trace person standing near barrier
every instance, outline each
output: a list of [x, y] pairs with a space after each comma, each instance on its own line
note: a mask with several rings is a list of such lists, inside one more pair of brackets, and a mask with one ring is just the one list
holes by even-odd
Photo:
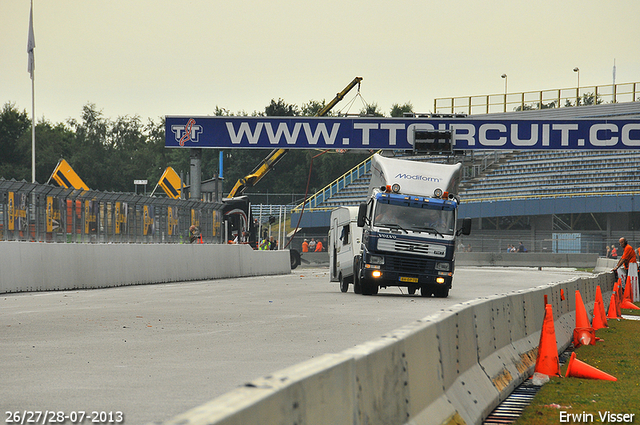
[[196, 241], [200, 235], [200, 232], [197, 226], [193, 225], [191, 225], [189, 229], [189, 235], [190, 243], [192, 243], [196, 242]]
[[624, 267], [618, 274], [621, 279], [622, 289], [624, 289], [626, 282], [626, 278], [628, 274], [629, 263], [637, 263], [635, 251], [623, 236], [619, 241], [620, 246], [623, 249], [623, 253], [617, 264], [613, 269], [613, 271], [617, 271], [622, 264]]
[[617, 250], [613, 244], [611, 247], [611, 258], [616, 259], [617, 259]]
[[309, 252], [309, 244], [307, 240], [308, 239], [304, 239], [304, 240], [302, 244], [302, 252]]

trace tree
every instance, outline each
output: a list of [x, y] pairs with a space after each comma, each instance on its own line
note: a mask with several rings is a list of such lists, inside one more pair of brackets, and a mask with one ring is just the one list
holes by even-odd
[[264, 115], [269, 116], [299, 116], [300, 114], [297, 106], [293, 104], [286, 104], [283, 99], [278, 99], [278, 102], [272, 99], [270, 104], [265, 109]]
[[0, 176], [7, 179], [26, 180], [30, 181], [31, 134], [30, 130], [31, 122], [28, 118], [26, 111], [19, 112], [13, 103], [6, 103], [3, 107], [0, 113]]
[[89, 103], [83, 107], [82, 114], [82, 121], [79, 122], [74, 119], [70, 119], [68, 123], [74, 132], [75, 136], [72, 144], [72, 156], [67, 160], [71, 166], [75, 171], [91, 189], [98, 190], [111, 190], [110, 177], [107, 173], [106, 161], [107, 157], [106, 141], [108, 129], [108, 124], [106, 119], [102, 115], [102, 111], [97, 110], [95, 104]]
[[535, 108], [531, 105], [527, 104], [522, 104], [515, 108], [514, 107], [514, 111], [523, 111], [532, 110]]
[[413, 113], [413, 105], [409, 102], [406, 103], [402, 105], [401, 105], [397, 103], [393, 104], [391, 109], [390, 116], [393, 117], [403, 117], [404, 113]]
[[544, 103], [543, 102], [541, 106], [539, 102], [538, 104], [538, 109], [549, 109], [556, 108], [556, 101], [553, 101], [546, 104]]
[[74, 135], [71, 129], [63, 123], [59, 123], [54, 126], [50, 123], [43, 120], [36, 125], [36, 181], [40, 183], [46, 183], [49, 179], [55, 168], [60, 158], [69, 158], [71, 155]]
[[367, 105], [361, 110], [360, 114], [365, 116], [382, 117], [385, 115], [379, 110], [377, 103], [372, 103]]
[[[302, 106], [300, 116], [316, 116], [326, 105], [325, 100], [319, 101], [311, 100]], [[333, 112], [329, 111], [326, 115], [331, 116]]]

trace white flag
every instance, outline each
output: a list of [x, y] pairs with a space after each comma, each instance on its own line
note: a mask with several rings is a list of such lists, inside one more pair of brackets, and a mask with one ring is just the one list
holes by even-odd
[[27, 49], [28, 55], [28, 71], [31, 76], [31, 80], [34, 77], [35, 61], [34, 55], [35, 41], [33, 26], [33, 3], [31, 0], [31, 5], [29, 21], [29, 29]]

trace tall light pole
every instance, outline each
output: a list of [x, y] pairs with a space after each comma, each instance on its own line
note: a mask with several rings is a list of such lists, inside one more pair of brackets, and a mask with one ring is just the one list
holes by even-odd
[[576, 99], [576, 106], [579, 106], [580, 102], [580, 96], [579, 92], [580, 86], [580, 71], [578, 67], [576, 67], [572, 70], [577, 73], [577, 80]]
[[502, 74], [501, 77], [502, 78], [505, 80], [504, 99], [504, 112], [506, 112], [507, 106], [507, 83], [508, 77], [507, 79], [507, 74]]

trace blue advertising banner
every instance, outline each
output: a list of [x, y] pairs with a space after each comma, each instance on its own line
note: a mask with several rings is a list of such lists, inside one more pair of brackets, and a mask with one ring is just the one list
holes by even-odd
[[318, 149], [366, 149], [409, 150], [413, 149], [415, 131], [436, 130], [451, 130], [454, 149], [466, 150], [497, 149], [513, 150], [534, 149], [539, 150], [562, 149], [613, 149], [620, 150], [640, 148], [640, 120], [634, 119], [512, 120], [461, 118], [413, 118], [355, 117], [209, 117], [167, 116], [165, 127], [165, 146], [169, 148], [207, 148]]

